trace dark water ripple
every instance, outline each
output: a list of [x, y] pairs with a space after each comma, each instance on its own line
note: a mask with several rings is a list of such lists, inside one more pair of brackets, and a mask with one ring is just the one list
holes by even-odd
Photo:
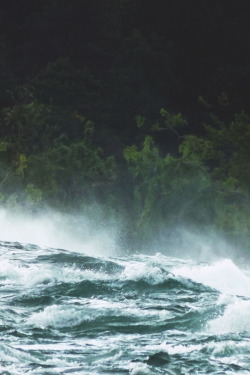
[[250, 282], [249, 273], [238, 268], [229, 260], [223, 260], [210, 265], [169, 258], [159, 254], [155, 256], [131, 256], [116, 258], [95, 257], [80, 253], [9, 242], [0, 242], [0, 374], [49, 374], [128, 374], [132, 375], [165, 374], [250, 374]]

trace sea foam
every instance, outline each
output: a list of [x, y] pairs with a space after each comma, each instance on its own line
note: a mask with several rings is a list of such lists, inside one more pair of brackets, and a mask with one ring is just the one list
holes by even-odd
[[188, 266], [175, 267], [172, 271], [175, 275], [177, 275], [191, 279], [196, 282], [204, 284], [221, 292], [226, 294], [243, 296], [250, 297], [250, 278], [241, 270], [229, 259], [224, 259], [211, 264], [207, 264]]

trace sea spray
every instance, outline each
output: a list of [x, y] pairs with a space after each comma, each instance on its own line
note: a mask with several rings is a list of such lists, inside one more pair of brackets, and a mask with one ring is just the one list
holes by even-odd
[[67, 250], [80, 251], [89, 254], [93, 254], [100, 255], [104, 254], [109, 255], [113, 254], [117, 249], [116, 242], [118, 230], [117, 227], [94, 217], [92, 219], [88, 218], [82, 213], [63, 213], [51, 209], [47, 209], [42, 212], [34, 214], [23, 214], [19, 212], [9, 212], [4, 209], [0, 209], [0, 238], [4, 241], [14, 241], [24, 243], [36, 244], [42, 246], [67, 249]]
[[173, 269], [174, 273], [183, 277], [189, 278], [197, 282], [202, 283], [218, 290], [223, 293], [234, 295], [238, 295], [250, 297], [250, 278], [241, 270], [229, 259], [222, 259], [211, 264], [187, 265]]

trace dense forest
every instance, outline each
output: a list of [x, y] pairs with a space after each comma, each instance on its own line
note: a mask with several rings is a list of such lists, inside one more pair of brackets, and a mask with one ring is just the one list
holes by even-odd
[[246, 0], [100, 0], [38, 0], [31, 3], [27, 1], [1, 0], [0, 10], [0, 204], [9, 210], [38, 211], [48, 206], [65, 212], [77, 210], [98, 214], [99, 219], [121, 227], [120, 243], [125, 247], [137, 248], [151, 244], [152, 237], [165, 244], [173, 228], [181, 227], [220, 234], [232, 243], [236, 253], [249, 253], [250, 205], [250, 122], [249, 100], [250, 96], [250, 2]]

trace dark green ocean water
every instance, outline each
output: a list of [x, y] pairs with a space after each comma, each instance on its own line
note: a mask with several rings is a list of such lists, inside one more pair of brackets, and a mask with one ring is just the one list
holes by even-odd
[[0, 374], [78, 374], [117, 374], [143, 375], [152, 374], [250, 374], [250, 275], [248, 269], [240, 269], [231, 260], [225, 259], [209, 264], [177, 259], [158, 254], [154, 256], [138, 255], [131, 255], [124, 257], [96, 257], [88, 256], [81, 252], [47, 248], [10, 242], [0, 242], [0, 291], [1, 295], [0, 324]]

